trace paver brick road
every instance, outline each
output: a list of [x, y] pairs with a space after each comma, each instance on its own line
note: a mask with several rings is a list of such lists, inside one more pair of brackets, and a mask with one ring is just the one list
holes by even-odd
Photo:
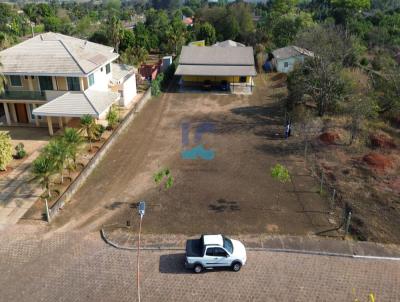
[[[248, 252], [248, 265], [238, 273], [227, 271], [212, 271], [199, 275], [195, 275], [183, 269], [183, 254], [179, 252], [157, 251], [143, 251], [141, 255], [142, 301], [326, 301], [354, 301], [356, 296], [362, 301], [367, 301], [367, 295], [371, 290], [376, 296], [378, 301], [400, 301], [400, 262], [392, 261], [361, 260], [345, 258], [283, 253]], [[67, 233], [48, 234], [44, 236], [24, 231], [18, 232], [13, 231], [0, 233], [0, 301], [53, 301], [136, 301], [135, 273], [136, 269], [136, 252], [118, 250], [105, 244], [97, 234]]]

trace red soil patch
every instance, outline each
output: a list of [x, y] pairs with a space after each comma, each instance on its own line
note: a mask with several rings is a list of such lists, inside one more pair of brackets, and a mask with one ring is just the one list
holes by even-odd
[[323, 143], [328, 144], [335, 144], [340, 138], [339, 134], [334, 132], [325, 132], [319, 136], [319, 138]]
[[393, 139], [389, 136], [385, 134], [371, 134], [370, 137], [371, 145], [374, 147], [388, 149], [392, 149], [396, 148], [396, 145]]
[[394, 167], [393, 166], [393, 161], [390, 157], [380, 154], [372, 152], [368, 154], [363, 157], [363, 161], [373, 168], [384, 171], [388, 168]]

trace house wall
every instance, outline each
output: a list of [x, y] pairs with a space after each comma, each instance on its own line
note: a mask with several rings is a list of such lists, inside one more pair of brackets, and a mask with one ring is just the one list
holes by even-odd
[[[108, 91], [109, 89], [108, 85], [112, 77], [112, 64], [111, 66], [110, 73], [106, 74], [106, 64], [99, 68], [93, 72], [94, 76], [94, 84], [88, 88], [94, 89], [100, 91]], [[88, 84], [88, 76], [86, 80]]]
[[[229, 83], [240, 83], [240, 77], [238, 76], [183, 76], [182, 79], [186, 82], [196, 82], [201, 83], [207, 80], [211, 81], [212, 82], [220, 82], [225, 80]], [[246, 79], [246, 83], [251, 84], [251, 76], [247, 76]]]
[[135, 74], [133, 74], [127, 79], [126, 79], [122, 85], [122, 95], [120, 101], [120, 105], [124, 106], [124, 107], [128, 106], [136, 95], [137, 94], [136, 85], [136, 81]]
[[[9, 91], [27, 91], [32, 90], [34, 89], [30, 89], [29, 82], [29, 81], [33, 81], [28, 76], [26, 80], [24, 76], [21, 76], [21, 85], [23, 86], [13, 86], [11, 85], [11, 81], [9, 76], [6, 76], [7, 83], [6, 84]], [[37, 82], [37, 79], [36, 80]]]
[[[278, 72], [288, 73], [289, 72], [293, 71], [294, 67], [296, 64], [297, 63], [303, 63], [304, 61], [304, 56], [295, 56], [297, 57], [293, 57], [285, 59], [277, 59], [276, 62], [276, 68]], [[285, 67], [285, 63], [288, 63], [288, 66]]]
[[66, 77], [56, 77], [56, 82], [58, 90], [68, 90], [68, 87]]

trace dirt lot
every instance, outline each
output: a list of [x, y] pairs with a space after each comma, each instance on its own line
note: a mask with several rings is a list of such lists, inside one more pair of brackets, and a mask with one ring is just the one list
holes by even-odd
[[[143, 230], [148, 233], [170, 233], [191, 234], [220, 232], [232, 234], [253, 233], [309, 234], [335, 227], [328, 222], [327, 202], [316, 193], [318, 185], [305, 169], [302, 159], [290, 156], [284, 151], [288, 143], [283, 139], [282, 110], [276, 101], [283, 91], [279, 80], [259, 78], [257, 83], [258, 87], [252, 96], [216, 95], [204, 93], [193, 94], [169, 93], [150, 101], [113, 148], [72, 201], [53, 222], [53, 228], [98, 230], [102, 225], [115, 223], [126, 224], [127, 220], [136, 225], [137, 216], [135, 206], [138, 201], [146, 200], [148, 205]], [[194, 146], [195, 129], [204, 121], [214, 124], [213, 132], [203, 135], [201, 142], [205, 147], [216, 152], [213, 160], [186, 160], [181, 157], [182, 150], [182, 122], [190, 123], [189, 146]], [[277, 163], [282, 163], [290, 169], [293, 181], [282, 185], [270, 177], [270, 168]], [[163, 167], [169, 167], [175, 180], [173, 187], [168, 190], [154, 184], [153, 174]]]

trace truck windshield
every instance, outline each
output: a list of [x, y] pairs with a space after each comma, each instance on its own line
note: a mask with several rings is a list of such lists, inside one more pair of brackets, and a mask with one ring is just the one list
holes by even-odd
[[224, 236], [223, 237], [223, 246], [231, 255], [233, 252], [233, 246], [232, 241], [228, 238]]

